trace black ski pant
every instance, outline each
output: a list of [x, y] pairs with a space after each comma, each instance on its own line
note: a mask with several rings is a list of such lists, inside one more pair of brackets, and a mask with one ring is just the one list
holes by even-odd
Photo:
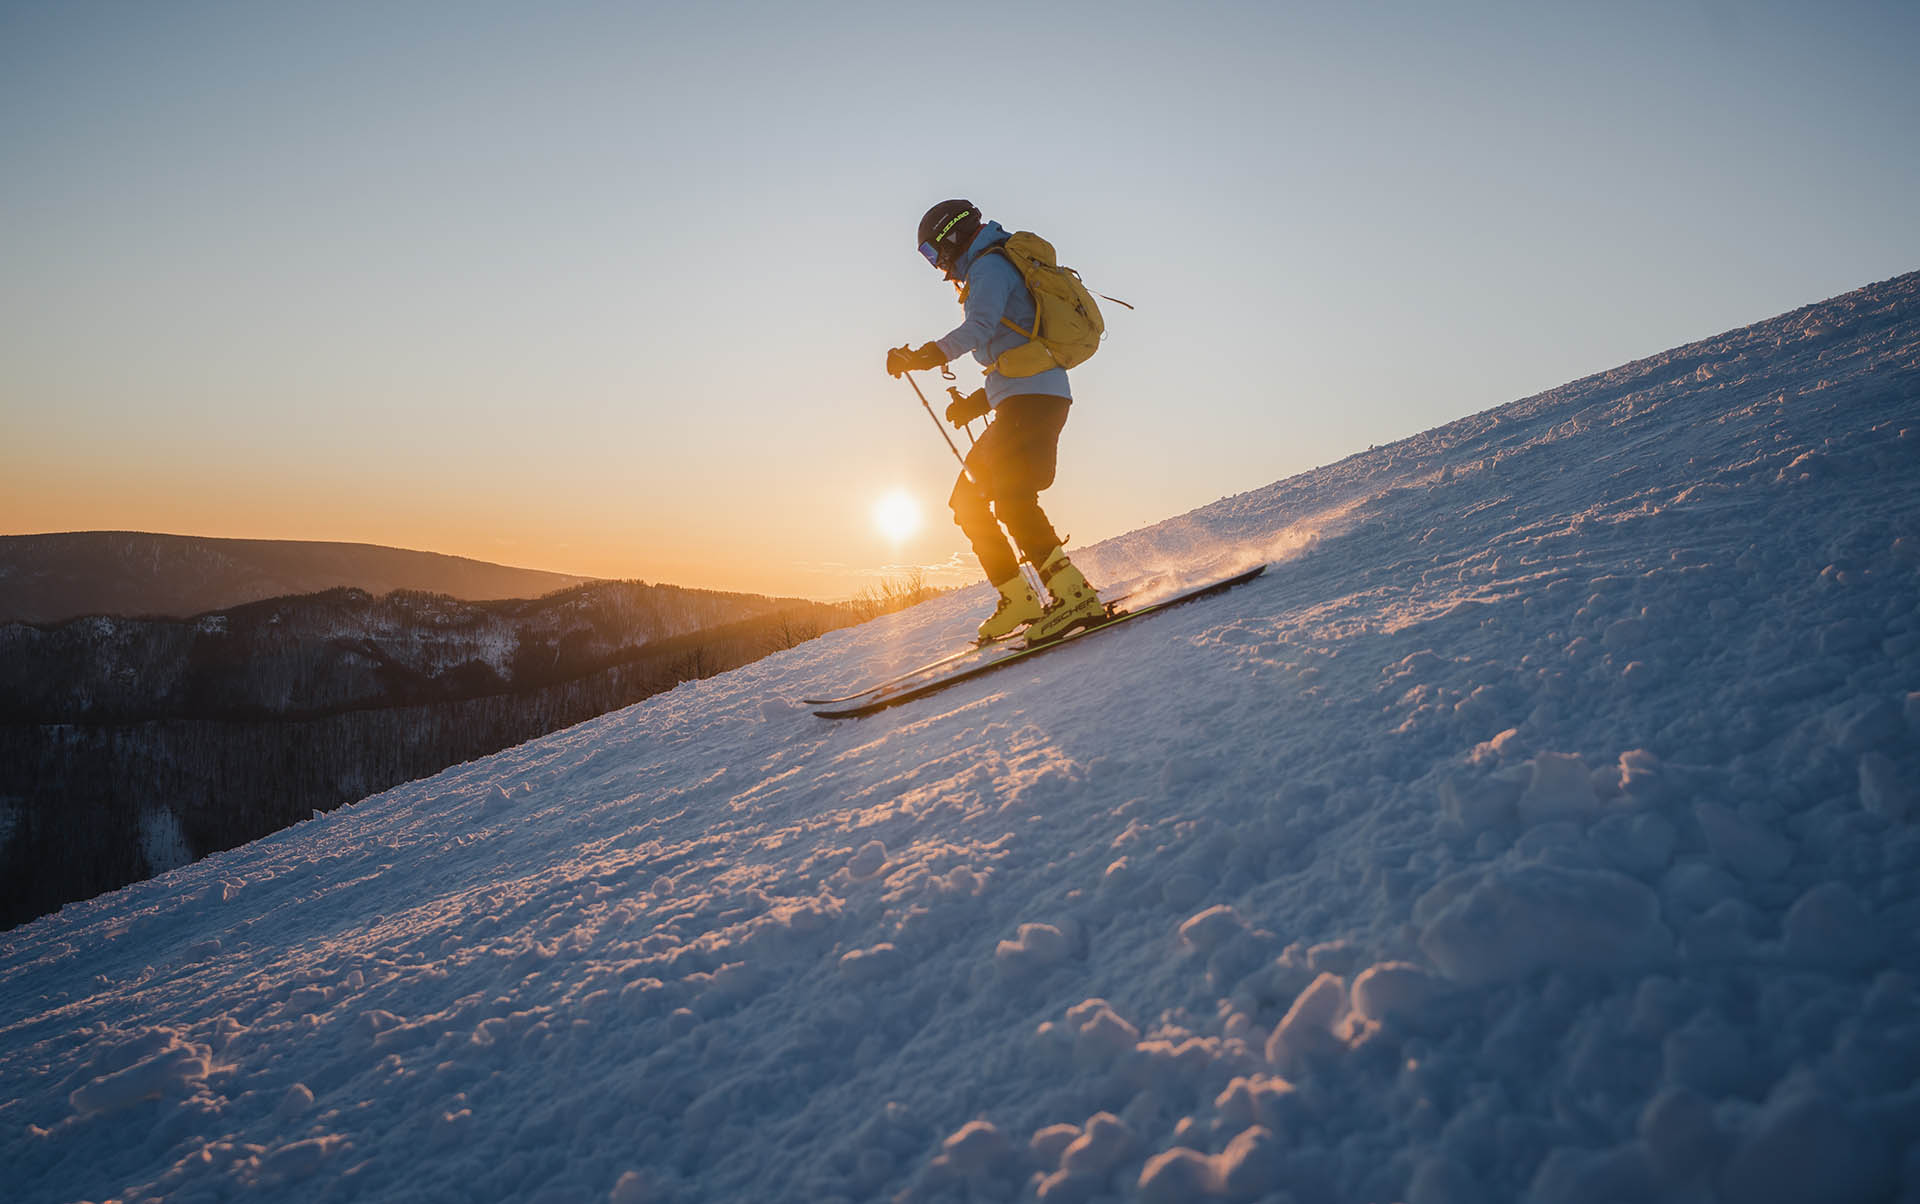
[[1018, 575], [1018, 563], [1001, 525], [1028, 561], [1037, 567], [1062, 542], [1038, 502], [1038, 493], [1054, 483], [1058, 440], [1071, 407], [1069, 399], [1046, 395], [1015, 395], [1001, 401], [985, 431], [965, 456], [966, 472], [959, 476], [949, 502], [957, 524], [966, 535], [989, 581], [999, 586]]

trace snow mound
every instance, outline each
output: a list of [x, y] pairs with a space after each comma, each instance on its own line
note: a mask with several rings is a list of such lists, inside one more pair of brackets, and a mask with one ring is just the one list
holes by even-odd
[[1660, 901], [1649, 887], [1612, 870], [1588, 870], [1533, 863], [1447, 879], [1433, 889], [1450, 897], [1421, 931], [1419, 945], [1443, 974], [1459, 983], [1476, 986], [1524, 978], [1544, 970], [1627, 972], [1657, 968], [1673, 951], [1673, 938], [1661, 919]]

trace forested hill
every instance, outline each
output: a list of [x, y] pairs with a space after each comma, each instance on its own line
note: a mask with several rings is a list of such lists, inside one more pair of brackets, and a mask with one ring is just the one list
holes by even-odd
[[0, 621], [55, 622], [84, 615], [189, 616], [263, 599], [350, 587], [381, 595], [397, 589], [422, 590], [472, 600], [536, 597], [590, 580], [579, 576], [503, 566], [457, 556], [356, 543], [216, 538], [116, 531], [0, 536]]
[[253, 839], [313, 814], [602, 714], [689, 680], [704, 678], [923, 596], [912, 585], [840, 605], [627, 582], [598, 582], [532, 600], [465, 602], [444, 596], [401, 591], [381, 597], [346, 589], [252, 603], [187, 619], [82, 618], [51, 625], [0, 624], [0, 927]]
[[550, 685], [605, 668], [656, 642], [779, 612], [811, 631], [822, 628], [828, 608], [813, 602], [628, 582], [601, 582], [530, 600], [468, 602], [441, 595], [402, 591], [379, 597], [353, 588], [252, 603], [187, 619], [86, 617], [52, 625], [0, 625], [0, 720], [46, 723], [307, 716], [346, 709], [443, 701]]

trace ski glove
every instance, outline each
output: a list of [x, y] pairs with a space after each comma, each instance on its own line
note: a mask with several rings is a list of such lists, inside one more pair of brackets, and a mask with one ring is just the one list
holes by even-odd
[[888, 350], [886, 369], [889, 374], [897, 378], [905, 372], [925, 370], [943, 366], [948, 359], [935, 343], [929, 342], [914, 351], [905, 346]]
[[984, 387], [964, 396], [959, 395], [957, 389], [948, 390], [955, 398], [945, 410], [946, 420], [956, 429], [964, 428], [972, 421], [986, 415], [991, 408]]

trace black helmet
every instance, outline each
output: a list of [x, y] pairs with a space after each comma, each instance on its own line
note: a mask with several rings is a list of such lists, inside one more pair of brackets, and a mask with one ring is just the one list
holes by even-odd
[[929, 209], [920, 221], [918, 229], [919, 250], [932, 265], [949, 274], [956, 260], [971, 244], [982, 223], [975, 205], [961, 198], [943, 201]]

